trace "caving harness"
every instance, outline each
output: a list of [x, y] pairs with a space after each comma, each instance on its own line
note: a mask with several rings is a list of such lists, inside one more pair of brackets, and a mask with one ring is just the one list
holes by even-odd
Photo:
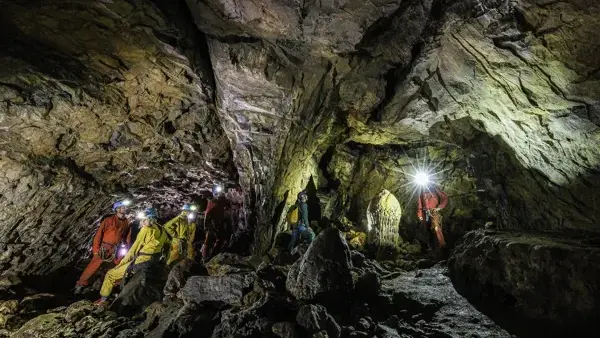
[[116, 249], [117, 245], [109, 243], [103, 242], [102, 241], [99, 253], [99, 255], [100, 259], [105, 262], [112, 262], [116, 258], [116, 254], [117, 250]]

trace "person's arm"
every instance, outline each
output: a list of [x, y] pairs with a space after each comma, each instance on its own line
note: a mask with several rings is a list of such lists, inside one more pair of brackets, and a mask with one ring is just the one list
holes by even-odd
[[179, 216], [178, 216], [168, 221], [164, 226], [164, 228], [167, 234], [172, 238], [176, 238], [178, 237], [176, 231], [176, 226], [179, 219]]
[[132, 231], [133, 227], [130, 223], [127, 232], [126, 238], [125, 240], [127, 248], [131, 247], [132, 243], [131, 244], [132, 236]]
[[419, 195], [418, 201], [417, 216], [419, 220], [422, 220], [423, 218], [423, 206], [422, 195]]
[[446, 193], [440, 190], [437, 191], [438, 194], [439, 202], [437, 206], [437, 208], [441, 209], [445, 208], [448, 202], [448, 197]]
[[142, 248], [146, 240], [146, 238], [148, 231], [147, 227], [142, 227], [142, 228], [131, 248], [129, 250], [125, 256], [117, 266], [121, 266], [131, 261], [135, 255], [137, 255]]
[[103, 235], [105, 227], [105, 223], [108, 218], [105, 218], [101, 223], [101, 224], [95, 235], [93, 242], [93, 254], [96, 255], [99, 253], [101, 247]]

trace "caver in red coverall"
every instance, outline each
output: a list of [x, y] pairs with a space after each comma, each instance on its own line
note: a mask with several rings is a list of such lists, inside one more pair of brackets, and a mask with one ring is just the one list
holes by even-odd
[[445, 208], [448, 202], [448, 196], [442, 191], [437, 188], [428, 189], [421, 194], [418, 203], [417, 215], [419, 219], [428, 230], [431, 248], [434, 249], [436, 240], [437, 240], [437, 245], [440, 249], [446, 245], [442, 230], [442, 217], [440, 213], [441, 209]]
[[228, 206], [229, 202], [224, 196], [221, 195], [217, 198], [213, 199], [208, 202], [205, 213], [204, 227], [206, 232], [205, 242], [202, 248], [202, 256], [204, 261], [219, 253], [228, 241], [231, 234], [226, 223], [225, 211]]
[[92, 259], [77, 282], [77, 286], [87, 286], [89, 282], [88, 281], [98, 270], [104, 262], [100, 256], [101, 247], [106, 249], [107, 256], [111, 256], [118, 248], [119, 243], [125, 242], [128, 248], [131, 246], [131, 228], [128, 220], [124, 216], [120, 219], [116, 214], [108, 217], [103, 220], [93, 240], [93, 255]]

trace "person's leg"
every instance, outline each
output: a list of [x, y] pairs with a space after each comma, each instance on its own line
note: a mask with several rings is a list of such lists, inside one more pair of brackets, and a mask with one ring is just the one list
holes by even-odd
[[212, 246], [212, 241], [213, 235], [211, 231], [207, 231], [205, 236], [205, 240], [201, 250], [202, 252], [202, 257], [205, 262], [209, 257]]
[[100, 295], [104, 298], [107, 298], [111, 293], [114, 286], [117, 281], [123, 279], [127, 270], [127, 269], [132, 262], [129, 263], [112, 269], [107, 272], [105, 277], [100, 291]]
[[171, 241], [171, 249], [169, 253], [169, 257], [166, 264], [169, 265], [176, 261], [180, 256], [180, 244], [181, 244], [179, 240], [175, 239]]
[[288, 247], [288, 251], [291, 252], [295, 246], [299, 236], [300, 232], [300, 226], [297, 226], [296, 228], [292, 230], [291, 238]]
[[101, 258], [95, 255], [94, 255], [84, 271], [83, 272], [76, 284], [78, 286], [86, 286], [89, 284], [89, 280], [98, 270], [101, 266], [103, 262]]

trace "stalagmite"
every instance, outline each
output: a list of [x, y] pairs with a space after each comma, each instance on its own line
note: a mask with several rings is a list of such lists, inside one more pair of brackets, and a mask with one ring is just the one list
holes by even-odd
[[401, 216], [401, 207], [399, 202], [393, 194], [384, 189], [374, 198], [370, 202], [367, 210], [368, 228], [369, 232], [368, 237], [368, 243], [377, 248], [377, 256], [379, 257], [390, 249], [394, 250], [398, 245], [401, 240], [399, 233], [399, 228]]

